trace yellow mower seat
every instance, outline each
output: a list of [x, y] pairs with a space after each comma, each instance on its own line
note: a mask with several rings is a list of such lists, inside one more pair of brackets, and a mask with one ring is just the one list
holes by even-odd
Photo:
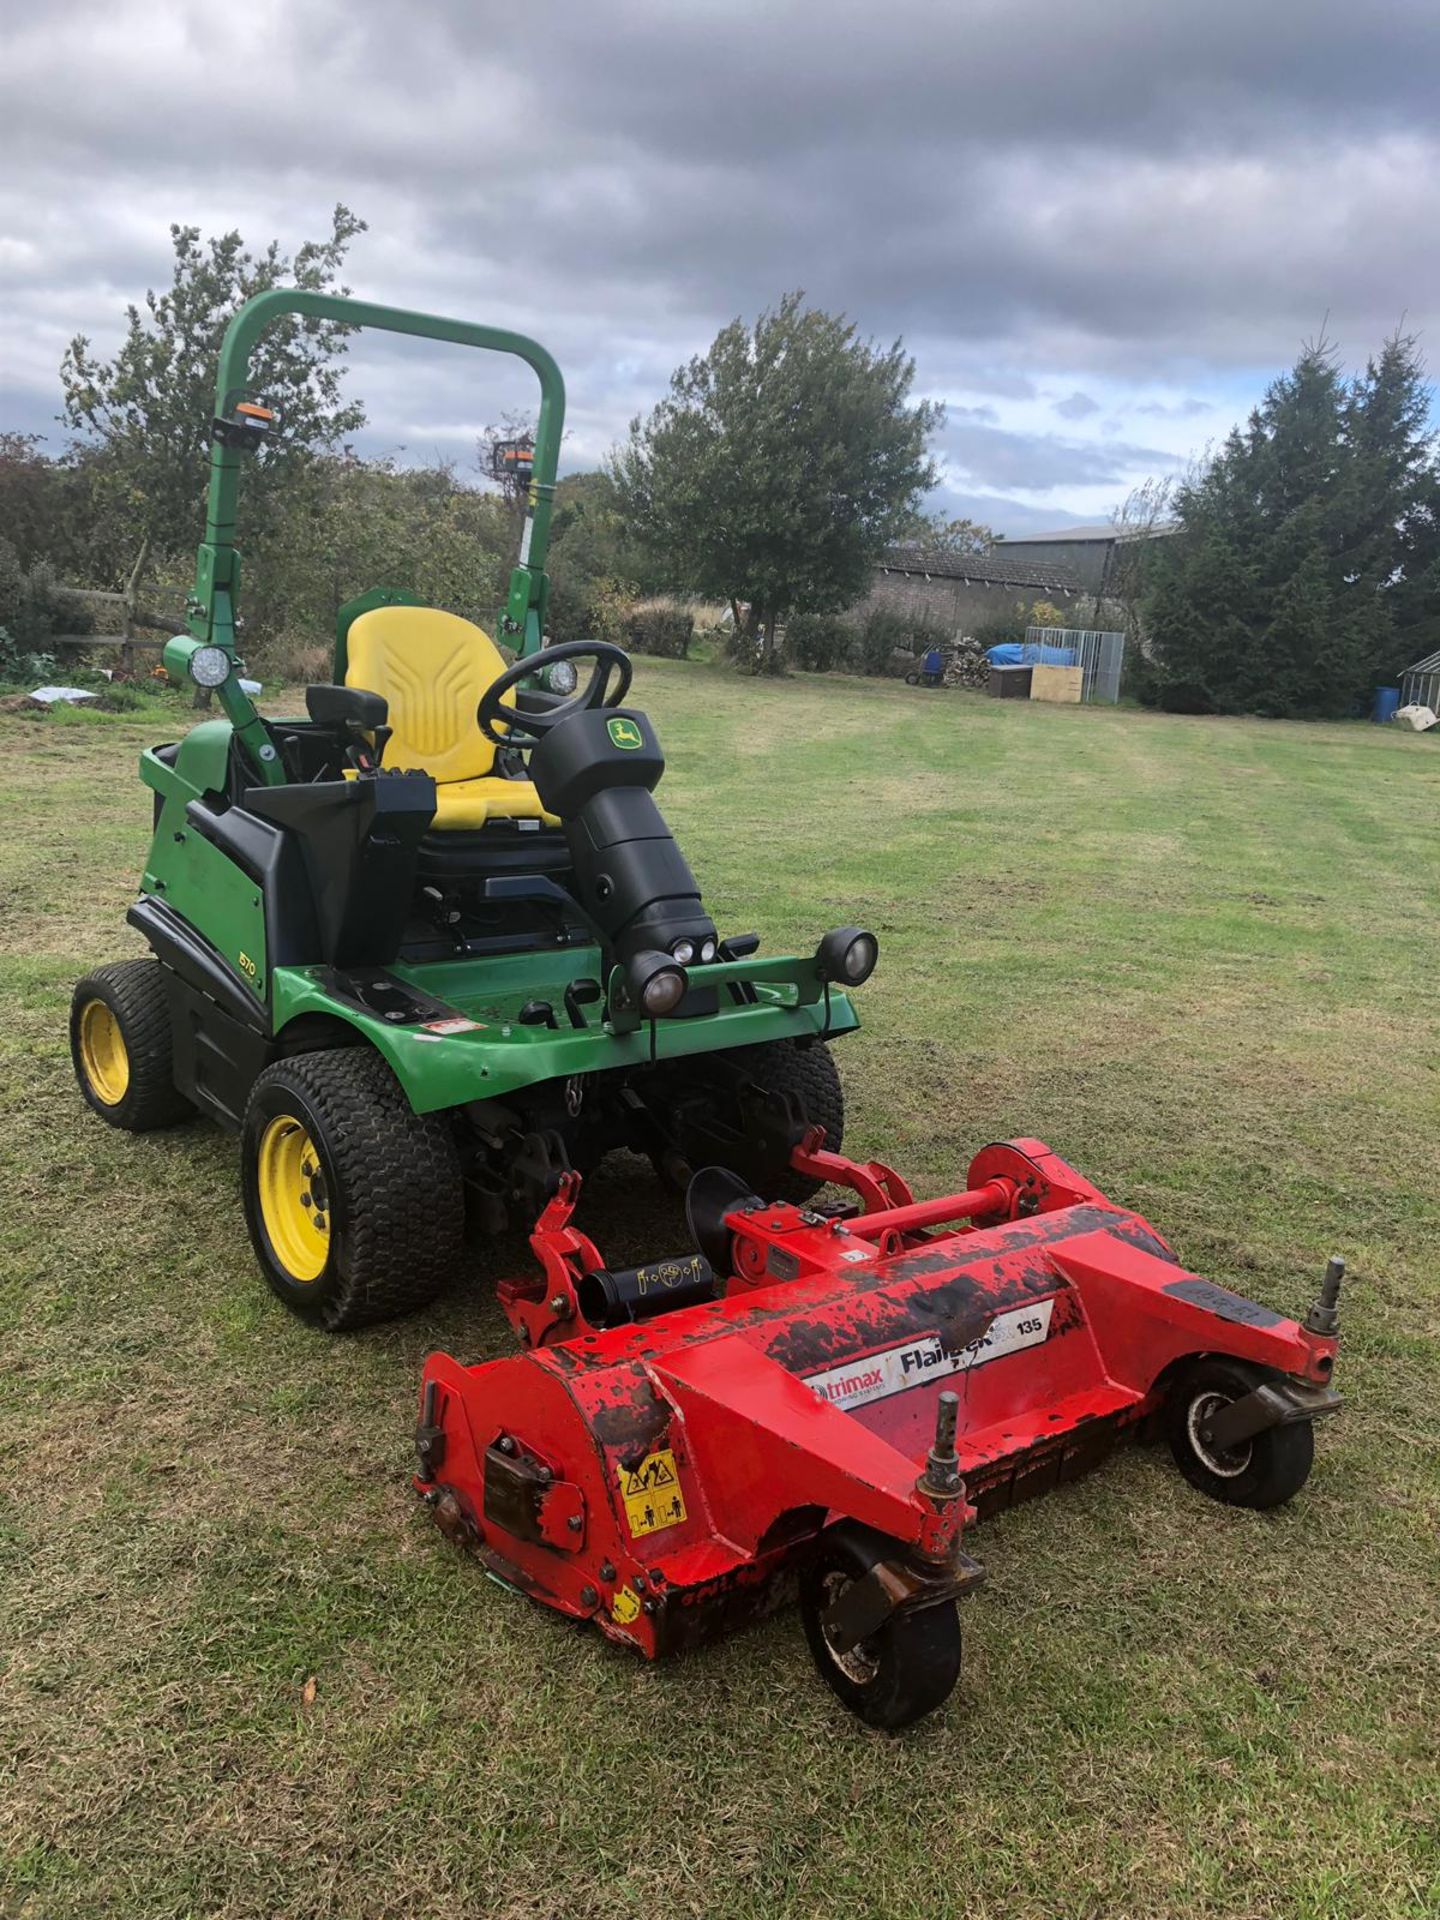
[[555, 820], [543, 811], [533, 782], [494, 774], [496, 747], [478, 728], [475, 710], [484, 691], [505, 669], [505, 661], [489, 637], [477, 625], [445, 611], [407, 606], [384, 606], [359, 615], [348, 629], [346, 683], [385, 697], [392, 734], [384, 752], [387, 767], [427, 770], [437, 782], [437, 805], [432, 827], [441, 830], [475, 829], [495, 818]]

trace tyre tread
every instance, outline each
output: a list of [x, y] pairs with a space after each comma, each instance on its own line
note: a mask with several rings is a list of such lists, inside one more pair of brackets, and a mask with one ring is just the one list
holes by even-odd
[[[174, 1085], [173, 1032], [168, 989], [161, 964], [152, 957], [108, 963], [84, 975], [73, 991], [71, 1021], [72, 1053], [77, 1077], [92, 1109], [114, 1127], [139, 1133], [174, 1125], [194, 1116], [195, 1107]], [[118, 1016], [129, 1062], [130, 1080], [124, 1098], [112, 1108], [91, 1097], [80, 1064], [78, 1042], [79, 1014], [85, 1002], [98, 998], [105, 1000]]]
[[347, 1330], [404, 1315], [430, 1303], [454, 1276], [463, 1259], [464, 1203], [459, 1157], [450, 1127], [441, 1115], [415, 1113], [387, 1062], [367, 1047], [320, 1050], [275, 1062], [257, 1077], [251, 1100], [270, 1087], [299, 1088], [323, 1119], [326, 1148], [343, 1192], [364, 1195], [363, 1206], [347, 1205], [345, 1262], [335, 1270], [339, 1284], [317, 1299], [315, 1316], [330, 1331]]

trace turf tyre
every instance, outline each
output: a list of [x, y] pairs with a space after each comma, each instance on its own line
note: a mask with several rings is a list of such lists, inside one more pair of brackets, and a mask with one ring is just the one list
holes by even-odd
[[[795, 1098], [811, 1123], [824, 1127], [826, 1148], [837, 1153], [842, 1150], [845, 1121], [844, 1093], [835, 1059], [828, 1045], [819, 1041], [803, 1046], [787, 1039], [759, 1044], [728, 1055], [765, 1089]], [[807, 1179], [784, 1165], [756, 1171], [757, 1189], [765, 1199], [803, 1203], [819, 1192], [824, 1182]]]
[[1202, 1359], [1184, 1370], [1173, 1383], [1165, 1401], [1164, 1422], [1171, 1450], [1179, 1469], [1190, 1484], [1219, 1502], [1263, 1511], [1286, 1503], [1304, 1486], [1312, 1467], [1314, 1455], [1313, 1424], [1308, 1420], [1266, 1429], [1227, 1454], [1207, 1447], [1199, 1431], [1205, 1413], [1244, 1398], [1271, 1377], [1264, 1369], [1236, 1360], [1218, 1357]]
[[896, 1540], [852, 1522], [840, 1522], [824, 1532], [800, 1572], [799, 1595], [804, 1632], [818, 1672], [845, 1707], [870, 1727], [898, 1732], [941, 1706], [953, 1691], [962, 1665], [962, 1635], [953, 1599], [893, 1615], [873, 1636], [841, 1656], [830, 1644], [821, 1617], [845, 1585], [865, 1576], [874, 1565], [905, 1551]]
[[[414, 1113], [395, 1075], [379, 1055], [364, 1046], [311, 1052], [276, 1062], [258, 1076], [247, 1105], [241, 1140], [242, 1187], [247, 1225], [259, 1264], [273, 1290], [296, 1314], [334, 1333], [405, 1315], [429, 1303], [464, 1266], [464, 1184], [455, 1139], [443, 1115]], [[270, 1123], [287, 1116], [302, 1126], [316, 1152], [325, 1185], [328, 1246], [322, 1270], [311, 1279], [296, 1279], [273, 1245], [260, 1196], [260, 1149]]]
[[[91, 971], [75, 985], [71, 1006], [70, 1037], [72, 1061], [80, 1089], [89, 1106], [111, 1126], [139, 1134], [194, 1118], [195, 1108], [174, 1086], [172, 1024], [166, 979], [158, 960], [148, 958], [116, 962]], [[97, 1003], [109, 1010], [122, 1040], [127, 1069], [125, 1085], [119, 1099], [106, 1099], [87, 1068], [82, 1033], [88, 1010]]]

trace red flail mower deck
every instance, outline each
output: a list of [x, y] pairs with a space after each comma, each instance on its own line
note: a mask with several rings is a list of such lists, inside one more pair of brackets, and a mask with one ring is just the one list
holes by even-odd
[[442, 1353], [429, 1358], [422, 1390], [417, 1483], [444, 1530], [511, 1586], [653, 1657], [709, 1639], [765, 1612], [798, 1579], [804, 1626], [821, 1673], [846, 1705], [874, 1726], [900, 1727], [942, 1702], [959, 1675], [957, 1598], [983, 1575], [964, 1549], [977, 1519], [1087, 1471], [1123, 1435], [1162, 1428], [1187, 1479], [1216, 1498], [1257, 1508], [1281, 1503], [1302, 1485], [1313, 1457], [1312, 1420], [1339, 1405], [1332, 1386], [1341, 1262], [1331, 1261], [1317, 1304], [1299, 1324], [1184, 1270], [1148, 1222], [1117, 1206], [1035, 1139], [988, 1146], [971, 1163], [966, 1192], [918, 1204], [895, 1172], [825, 1152], [816, 1134], [795, 1155], [796, 1170], [855, 1193], [847, 1206], [766, 1204], [720, 1168], [697, 1174], [687, 1204], [699, 1252], [616, 1272], [570, 1223], [580, 1182], [570, 1174], [531, 1236], [542, 1273], [500, 1288], [526, 1352], [469, 1367]]

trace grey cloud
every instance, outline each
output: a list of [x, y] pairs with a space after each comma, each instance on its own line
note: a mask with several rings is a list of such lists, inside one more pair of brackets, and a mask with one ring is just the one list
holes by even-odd
[[1030, 434], [969, 424], [947, 425], [940, 438], [940, 447], [949, 465], [962, 471], [972, 482], [1024, 491], [1051, 491], [1063, 487], [1092, 486], [1127, 482], [1133, 475], [1167, 471], [1179, 463], [1163, 450], [1108, 441], [1100, 445], [1043, 434]]
[[1154, 402], [1141, 402], [1135, 406], [1134, 411], [1148, 416], [1173, 419], [1192, 419], [1210, 412], [1212, 404], [1198, 397], [1190, 396], [1174, 403]]
[[1054, 410], [1061, 417], [1068, 420], [1082, 420], [1100, 411], [1100, 403], [1087, 394], [1077, 390], [1064, 399], [1056, 403]]
[[[54, 367], [70, 331], [113, 343], [124, 304], [167, 275], [170, 219], [292, 243], [320, 229], [338, 197], [372, 223], [349, 269], [353, 284], [381, 299], [498, 319], [545, 338], [566, 367], [573, 402], [567, 462], [589, 463], [721, 324], [801, 285], [884, 341], [904, 333], [924, 392], [953, 397], [946, 448], [979, 489], [1103, 485], [1175, 453], [1006, 433], [981, 401], [1024, 401], [1096, 375], [1113, 384], [1253, 376], [1257, 386], [1329, 312], [1332, 335], [1358, 355], [1405, 311], [1422, 330], [1440, 309], [1440, 255], [1421, 245], [1440, 186], [1440, 7], [1418, 0], [1359, 10], [1348, 0], [1212, 0], [1202, 9], [1155, 0], [1110, 0], [1098, 11], [1055, 0], [958, 9], [951, 0], [687, 0], [613, 0], [595, 9], [454, 0], [402, 12], [377, 0], [300, 0], [220, 15], [197, 0], [56, 0], [45, 10], [2, 5], [7, 56], [0, 74], [0, 259], [11, 422], [55, 413]], [[471, 428], [528, 398], [527, 386], [476, 360], [363, 345], [351, 376], [373, 419], [368, 445], [457, 448]], [[1079, 385], [1055, 411], [1076, 422], [1097, 410]], [[1208, 408], [1199, 400], [1152, 413], [1179, 425]], [[258, 83], [215, 92], [216, 72], [263, 74]]]

